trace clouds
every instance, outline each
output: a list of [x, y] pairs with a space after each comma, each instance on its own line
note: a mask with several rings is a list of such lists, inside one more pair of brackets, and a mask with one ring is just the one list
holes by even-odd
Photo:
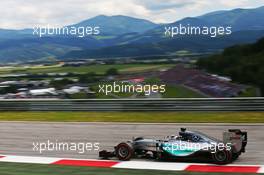
[[140, 16], [144, 18], [145, 14], [149, 12], [141, 5], [136, 4], [131, 0], [125, 2], [122, 0], [47, 0], [43, 1], [29, 0], [1, 0], [0, 3], [0, 28], [21, 28], [30, 27], [34, 25], [44, 25], [49, 24], [53, 25], [58, 26], [66, 25], [79, 22], [88, 18], [102, 14], [109, 15], [114, 15], [121, 14], [135, 16]]
[[146, 8], [152, 11], [161, 10], [173, 9], [184, 8], [184, 7], [192, 4], [195, 3], [195, 0], [166, 0], [168, 1], [160, 0], [155, 0], [157, 1], [149, 0], [135, 0], [135, 2], [142, 5]]
[[216, 1], [208, 0], [133, 0], [47, 0], [43, 1], [29, 0], [0, 0], [0, 28], [25, 28], [37, 25], [46, 25], [48, 24], [56, 26], [61, 26], [75, 23], [101, 14], [108, 15], [117, 15], [119, 14], [148, 19], [157, 22], [172, 22], [187, 16], [197, 16], [211, 11], [236, 8], [249, 8], [264, 5], [264, 0], [220, 0]]

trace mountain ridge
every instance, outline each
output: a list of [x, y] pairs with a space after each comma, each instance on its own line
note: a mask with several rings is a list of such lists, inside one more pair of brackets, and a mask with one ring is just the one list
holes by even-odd
[[129, 33], [134, 32], [141, 33], [153, 28], [157, 27], [158, 25], [148, 20], [121, 15], [105, 16], [107, 15], [99, 15], [94, 17], [80, 22], [71, 26], [79, 27], [80, 26], [98, 26], [102, 29], [101, 33], [108, 35], [113, 35]]
[[[253, 42], [260, 37], [264, 36], [264, 20], [260, 20], [264, 14], [264, 6], [253, 9], [241, 9], [225, 10], [212, 12], [196, 17], [187, 17], [172, 23], [164, 24], [156, 24], [148, 20], [121, 15], [108, 16], [104, 15], [99, 15], [94, 17], [68, 26], [80, 26], [101, 25], [103, 30], [105, 28], [99, 36], [88, 36], [84, 38], [79, 38], [71, 36], [53, 36], [38, 38], [29, 33], [33, 29], [11, 30], [0, 29], [0, 60], [5, 62], [12, 61], [24, 61], [50, 57], [65, 59], [75, 54], [74, 58], [78, 58], [82, 57], [87, 58], [94, 56], [98, 57], [103, 56], [107, 57], [120, 56], [128, 56], [158, 54], [170, 54], [181, 49], [187, 50], [202, 51], [206, 50], [215, 51], [220, 50], [232, 44], [248, 43]], [[175, 26], [180, 24], [199, 26], [223, 26], [230, 25], [234, 28], [234, 33], [231, 37], [223, 36], [219, 36], [215, 39], [199, 36], [178, 36], [174, 38], [170, 38], [164, 37], [164, 26]]]

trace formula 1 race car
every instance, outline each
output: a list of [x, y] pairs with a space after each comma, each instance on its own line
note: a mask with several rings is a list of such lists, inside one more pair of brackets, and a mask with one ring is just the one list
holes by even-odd
[[162, 160], [169, 161], [188, 161], [209, 162], [217, 164], [225, 164], [230, 163], [238, 158], [241, 154], [245, 152], [245, 148], [247, 144], [247, 132], [243, 132], [238, 129], [229, 129], [228, 132], [224, 132], [222, 141], [197, 131], [187, 131], [186, 128], [181, 128], [178, 136], [169, 136], [162, 140], [157, 140], [140, 137], [130, 140], [132, 141], [123, 142], [114, 147], [114, 151], [110, 152], [105, 150], [99, 152], [99, 157], [106, 159], [116, 157], [120, 160], [124, 161], [128, 161], [132, 158], [145, 158]]

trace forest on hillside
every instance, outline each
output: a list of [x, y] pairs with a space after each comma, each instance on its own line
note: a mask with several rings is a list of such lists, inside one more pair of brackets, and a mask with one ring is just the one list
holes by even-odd
[[262, 93], [262, 97], [264, 94], [264, 37], [253, 44], [241, 45], [237, 45], [227, 48], [220, 54], [213, 55], [206, 58], [202, 58], [197, 62], [197, 66], [201, 69], [205, 69], [209, 72], [231, 77], [233, 81], [245, 84], [253, 85], [259, 87]]

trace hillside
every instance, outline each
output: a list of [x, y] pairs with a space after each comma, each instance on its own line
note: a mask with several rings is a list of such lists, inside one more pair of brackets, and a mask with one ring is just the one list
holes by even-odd
[[154, 28], [158, 26], [158, 24], [156, 24], [150, 21], [142, 19], [134, 18], [126, 16], [121, 15], [111, 16], [100, 15], [93, 18], [86, 20], [72, 26], [78, 27], [81, 26], [99, 26], [101, 30], [101, 34], [106, 35], [114, 35], [114, 36], [122, 34], [134, 32], [138, 33], [142, 33], [146, 31]]
[[[261, 19], [264, 15], [264, 7], [260, 7], [253, 9], [237, 9], [226, 11], [218, 11], [195, 17], [188, 17], [170, 24], [156, 24], [150, 21], [121, 15], [111, 16], [100, 15], [68, 26], [100, 26], [101, 30], [101, 34], [97, 36], [88, 36], [83, 38], [64, 36], [52, 36], [39, 38], [32, 35], [32, 29], [16, 30], [12, 30], [0, 29], [0, 62], [19, 62], [30, 61], [49, 58], [62, 59], [95, 58], [124, 57], [162, 55], [173, 54], [178, 51], [185, 50], [192, 52], [216, 52], [232, 45], [250, 43], [256, 42], [259, 38], [264, 37], [264, 20]], [[230, 25], [233, 29], [232, 35], [224, 36], [220, 36], [213, 38], [207, 36], [192, 35], [184, 36], [179, 36], [172, 38], [164, 36], [164, 26], [176, 26], [180, 24], [194, 26], [225, 26]]]
[[218, 11], [210, 13], [197, 17], [199, 19], [204, 20], [209, 24], [217, 26], [221, 25], [224, 26], [232, 26], [233, 30], [233, 31], [250, 30], [259, 30], [263, 29], [264, 25], [264, 19], [263, 21], [264, 11], [264, 6], [261, 7], [253, 9], [240, 9], [240, 8], [228, 11]]
[[84, 59], [90, 57], [95, 58], [99, 58], [106, 57], [104, 58], [114, 57], [145, 56], [173, 54], [177, 51], [183, 50], [187, 50], [193, 52], [199, 52], [218, 51], [224, 48], [237, 44], [249, 43], [257, 41], [260, 38], [264, 36], [264, 30], [262, 31], [241, 31], [235, 32], [231, 35], [227, 36], [212, 38], [208, 36], [200, 36], [198, 35], [177, 37], [172, 39], [158, 39], [154, 37], [143, 37], [142, 35], [142, 40], [138, 40], [134, 39], [127, 43], [123, 44], [95, 49], [87, 49], [75, 51], [72, 51], [61, 57], [61, 59], [68, 58], [80, 58]]
[[[243, 44], [256, 42], [260, 38], [264, 36], [264, 21], [260, 19], [264, 16], [264, 6], [253, 9], [237, 9], [226, 11], [218, 11], [195, 17], [187, 17], [173, 23], [161, 25], [154, 28], [143, 33], [130, 33], [129, 35], [123, 34], [108, 41], [115, 44], [108, 47], [104, 47], [93, 49], [85, 49], [77, 51], [73, 51], [66, 54], [60, 58], [86, 58], [91, 57], [95, 58], [102, 57], [116, 57], [139, 56], [164, 55], [174, 53], [181, 50], [187, 50], [193, 52], [215, 52], [231, 46], [235, 44]], [[212, 38], [208, 36], [197, 35], [179, 36], [172, 38], [168, 38], [164, 37], [164, 26], [179, 26], [179, 24], [186, 25], [203, 27], [204, 26], [210, 27], [211, 26], [232, 26], [233, 34], [226, 36], [219, 36], [215, 38]]]
[[249, 84], [257, 86], [261, 89], [262, 95], [264, 95], [264, 39], [263, 37], [262, 39], [253, 44], [241, 45], [236, 45], [225, 49], [222, 54], [216, 55], [211, 56], [207, 58], [200, 59], [197, 64], [199, 68], [208, 70], [210, 72], [219, 74], [231, 77], [233, 81], [239, 82], [245, 84]]

